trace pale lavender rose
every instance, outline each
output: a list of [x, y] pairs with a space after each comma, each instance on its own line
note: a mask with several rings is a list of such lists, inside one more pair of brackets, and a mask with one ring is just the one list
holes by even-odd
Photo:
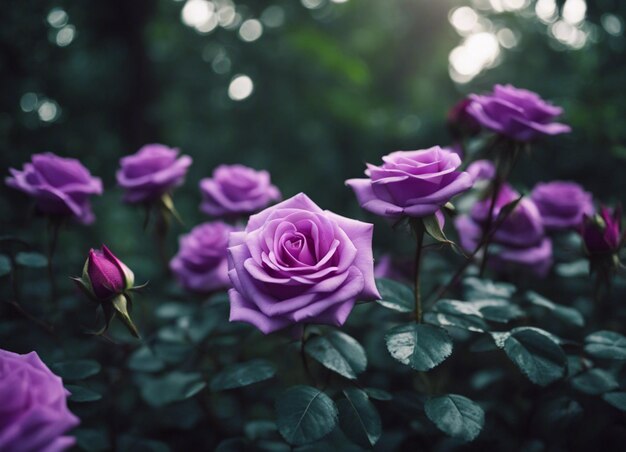
[[485, 159], [472, 162], [467, 168], [466, 171], [471, 177], [474, 182], [475, 183], [479, 181], [489, 181], [493, 179], [496, 174], [496, 170], [494, 165], [492, 161]]
[[[552, 259], [552, 244], [550, 240], [545, 234], [541, 216], [537, 207], [530, 199], [522, 199], [514, 210], [498, 228], [491, 240], [489, 259], [489, 264], [500, 268], [513, 267], [524, 267], [540, 276], [545, 276], [551, 267]], [[475, 204], [469, 215], [463, 215], [456, 218], [455, 225], [460, 237], [461, 246], [469, 252], [473, 252], [482, 238], [484, 228], [487, 222], [491, 201], [490, 197]], [[497, 196], [492, 218], [492, 225], [503, 207], [518, 198], [519, 194], [508, 185], [504, 185]]]
[[369, 178], [347, 180], [346, 184], [353, 189], [362, 208], [380, 216], [395, 218], [404, 216], [415, 217], [422, 217], [434, 214], [454, 196], [471, 188], [472, 180], [470, 174], [456, 170], [461, 164], [461, 159], [457, 154], [436, 146], [425, 150], [407, 151], [396, 151], [384, 157], [382, 166], [368, 164], [365, 173]]
[[70, 412], [67, 406], [68, 391], [64, 388], [61, 378], [52, 373], [35, 352], [22, 355], [0, 349], [0, 450], [9, 452], [31, 452], [35, 451], [56, 452], [66, 450], [75, 443], [75, 438], [68, 436], [63, 436], [66, 432], [79, 424], [79, 419]]
[[7, 186], [23, 191], [35, 199], [37, 208], [41, 213], [58, 216], [69, 216], [73, 217], [83, 224], [91, 224], [95, 219], [90, 202], [90, 196], [103, 194], [102, 183], [100, 179], [92, 176], [88, 170], [76, 159], [60, 157], [52, 153], [33, 154], [31, 163], [24, 164], [22, 171], [10, 169], [11, 176], [6, 179]]
[[543, 220], [544, 227], [549, 230], [557, 230], [577, 227], [581, 225], [585, 215], [592, 215], [594, 211], [592, 199], [592, 195], [584, 190], [581, 186], [573, 182], [559, 181], [554, 181], [546, 183], [538, 183], [532, 190], [531, 197], [538, 208]]
[[182, 185], [189, 167], [192, 163], [191, 157], [185, 155], [179, 156], [179, 150], [160, 144], [149, 144], [142, 147], [137, 153], [124, 157], [120, 161], [120, 168], [117, 172], [117, 182], [125, 190], [124, 201], [131, 203], [148, 202], [157, 200], [177, 186]]
[[266, 207], [271, 203], [281, 199], [281, 194], [277, 187], [272, 185], [269, 173], [263, 170], [258, 171], [242, 165], [237, 164], [233, 165], [220, 165], [214, 171], [212, 177], [201, 180], [200, 187], [203, 199], [200, 209], [205, 213], [212, 216], [230, 216], [254, 213]]
[[340, 216], [321, 209], [309, 198], [302, 193], [251, 216], [244, 231], [231, 233], [228, 253], [230, 278], [234, 287], [229, 292], [231, 306], [230, 320], [247, 322], [254, 325], [266, 334], [295, 324], [311, 323], [343, 325], [357, 300], [376, 300], [379, 296], [375, 283], [373, 270], [372, 241], [373, 225]]
[[208, 293], [213, 291], [230, 287], [230, 281], [228, 275], [227, 248], [228, 248], [229, 234], [236, 229], [225, 223], [217, 221], [205, 223], [195, 227], [187, 234], [180, 237], [178, 254], [170, 261], [170, 267], [178, 282], [186, 289], [192, 292], [203, 293]]
[[544, 135], [555, 135], [570, 132], [571, 128], [567, 125], [555, 122], [555, 118], [562, 114], [562, 108], [550, 104], [540, 98], [538, 94], [528, 90], [515, 88], [511, 85], [495, 85], [493, 92], [485, 95], [469, 95], [471, 102], [465, 110], [484, 127], [516, 141], [527, 142]]

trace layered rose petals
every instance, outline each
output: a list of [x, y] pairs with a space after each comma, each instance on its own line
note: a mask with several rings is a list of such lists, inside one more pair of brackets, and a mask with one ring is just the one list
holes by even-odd
[[357, 300], [375, 299], [379, 296], [374, 282], [372, 249], [371, 245], [373, 225], [346, 218], [321, 209], [304, 194], [300, 194], [250, 217], [246, 230], [231, 233], [228, 252], [229, 264], [229, 276], [234, 287], [229, 291], [231, 303], [231, 321], [244, 321], [254, 325], [266, 334], [296, 323], [317, 323], [343, 325]]

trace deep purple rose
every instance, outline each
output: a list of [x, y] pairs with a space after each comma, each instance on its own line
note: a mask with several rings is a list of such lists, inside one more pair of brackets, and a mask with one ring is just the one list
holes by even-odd
[[193, 228], [189, 234], [181, 236], [178, 254], [170, 261], [170, 267], [179, 283], [185, 288], [193, 292], [206, 293], [231, 286], [228, 274], [227, 250], [229, 239], [229, 234], [236, 229], [225, 223], [217, 221], [202, 224]]
[[[529, 199], [522, 199], [515, 209], [499, 227], [491, 239], [490, 253], [488, 258], [490, 265], [510, 264], [527, 268], [540, 276], [545, 276], [551, 266], [552, 246], [550, 239], [546, 237], [540, 213], [534, 203]], [[458, 216], [454, 223], [459, 233], [462, 247], [470, 253], [475, 250], [482, 237], [489, 213], [491, 201], [491, 197], [475, 203], [469, 215]], [[504, 185], [497, 196], [492, 218], [492, 226], [503, 207], [518, 198], [519, 194], [508, 185]]]
[[587, 253], [592, 256], [599, 255], [607, 255], [616, 254], [624, 243], [626, 239], [626, 232], [622, 230], [621, 224], [622, 218], [622, 211], [621, 207], [617, 207], [612, 211], [606, 207], [602, 206], [599, 214], [591, 216], [584, 215], [584, 220], [581, 226], [581, 233]]
[[412, 151], [396, 151], [382, 158], [384, 163], [380, 166], [368, 164], [365, 173], [369, 178], [347, 180], [346, 184], [353, 189], [361, 207], [375, 214], [387, 217], [399, 217], [403, 216], [422, 217], [434, 214], [454, 196], [472, 187], [472, 178], [467, 172], [455, 171], [461, 164], [461, 158], [454, 153], [436, 146], [429, 149]]
[[447, 122], [448, 126], [453, 137], [459, 139], [465, 137], [471, 137], [477, 135], [481, 129], [481, 125], [472, 115], [468, 113], [468, 108], [471, 103], [470, 98], [465, 98], [456, 103], [448, 113]]
[[72, 216], [85, 225], [91, 223], [95, 220], [89, 199], [91, 195], [102, 195], [102, 183], [100, 179], [92, 176], [88, 170], [76, 159], [60, 157], [52, 153], [33, 154], [31, 163], [26, 163], [21, 171], [10, 168], [11, 176], [6, 179], [7, 186], [23, 191], [35, 199], [38, 210], [43, 213], [53, 215]]
[[473, 95], [469, 97], [471, 102], [467, 109], [468, 114], [477, 120], [483, 127], [514, 140], [523, 142], [530, 141], [543, 135], [555, 135], [570, 132], [571, 128], [567, 125], [555, 122], [555, 118], [562, 114], [562, 108], [549, 104], [532, 91], [516, 88], [511, 85], [495, 85], [493, 92], [485, 95]]
[[119, 185], [125, 189], [124, 200], [129, 203], [148, 202], [156, 200], [183, 183], [188, 169], [192, 162], [191, 157], [184, 155], [178, 156], [180, 150], [160, 144], [150, 144], [142, 147], [137, 153], [124, 157], [120, 161], [121, 168], [117, 171], [117, 180]]
[[230, 278], [234, 287], [229, 292], [231, 306], [230, 320], [251, 323], [266, 334], [293, 324], [314, 323], [343, 325], [357, 300], [369, 300], [379, 298], [373, 275], [372, 239], [373, 225], [346, 218], [321, 209], [302, 193], [251, 216], [244, 231], [231, 233], [228, 253]]
[[52, 373], [48, 367], [41, 361], [36, 352], [21, 355], [0, 349], [0, 450], [8, 452], [32, 452], [36, 451], [57, 452], [65, 450], [75, 444], [75, 438], [62, 435], [79, 424], [79, 419], [70, 412], [67, 406], [68, 391], [64, 388], [61, 378]]
[[101, 300], [108, 299], [120, 294], [133, 287], [134, 281], [134, 273], [122, 262], [103, 244], [101, 250], [91, 249], [86, 264], [86, 274], [88, 278], [87, 284], [92, 293], [96, 298]]
[[495, 166], [492, 161], [485, 159], [475, 161], [468, 166], [466, 170], [471, 177], [474, 182], [486, 180], [492, 180], [496, 174], [496, 170]]
[[572, 182], [556, 181], [545, 183], [538, 183], [533, 189], [531, 197], [538, 208], [543, 220], [544, 228], [551, 230], [565, 229], [580, 226], [584, 215], [591, 215], [594, 211], [591, 194], [583, 190], [581, 186]]
[[228, 216], [254, 213], [266, 207], [271, 203], [281, 199], [281, 194], [277, 187], [271, 184], [269, 172], [263, 170], [259, 171], [245, 166], [236, 164], [237, 165], [220, 165], [214, 171], [212, 177], [201, 180], [200, 187], [203, 199], [200, 209], [205, 213], [212, 216]]

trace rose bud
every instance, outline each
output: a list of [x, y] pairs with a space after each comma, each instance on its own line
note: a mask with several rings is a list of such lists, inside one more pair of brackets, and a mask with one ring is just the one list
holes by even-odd
[[448, 113], [447, 121], [448, 127], [452, 136], [458, 139], [465, 137], [471, 137], [477, 135], [481, 129], [481, 125], [473, 116], [468, 113], [467, 109], [471, 102], [470, 98], [464, 98], [455, 104]]
[[89, 298], [99, 303], [105, 314], [105, 327], [95, 334], [102, 334], [106, 331], [113, 316], [117, 313], [133, 335], [139, 337], [138, 332], [129, 315], [129, 310], [131, 303], [130, 291], [146, 286], [134, 287], [134, 273], [110, 251], [104, 244], [101, 250], [91, 250], [83, 268], [82, 278], [73, 278], [81, 290], [86, 293]]
[[591, 216], [585, 215], [580, 232], [583, 239], [585, 250], [589, 256], [610, 255], [615, 255], [620, 249], [624, 242], [624, 233], [621, 229], [621, 221], [622, 211], [621, 206], [615, 208], [612, 213], [608, 208], [603, 206], [599, 214]]

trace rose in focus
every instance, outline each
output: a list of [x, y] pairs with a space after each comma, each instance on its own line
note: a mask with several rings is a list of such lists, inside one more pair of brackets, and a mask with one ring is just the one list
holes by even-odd
[[379, 298], [373, 275], [372, 239], [373, 225], [343, 217], [321, 209], [304, 194], [300, 194], [250, 217], [245, 230], [231, 233], [228, 252], [229, 264], [229, 274], [233, 287], [229, 292], [231, 307], [230, 320], [251, 323], [266, 334], [294, 324], [315, 323], [343, 325], [357, 300], [369, 300]]
[[461, 164], [461, 159], [457, 154], [436, 146], [425, 150], [407, 151], [397, 151], [383, 157], [383, 164], [379, 166], [368, 164], [365, 172], [368, 178], [346, 180], [346, 184], [352, 188], [362, 208], [380, 216], [395, 218], [404, 216], [419, 217], [433, 215], [454, 196], [467, 190], [472, 187], [472, 177], [467, 173], [456, 170]]
[[52, 153], [34, 154], [30, 163], [25, 164], [22, 171], [10, 169], [11, 176], [6, 179], [7, 186], [23, 191], [35, 199], [38, 210], [44, 214], [73, 217], [83, 224], [91, 224], [95, 219], [90, 202], [90, 196], [103, 194], [102, 183], [100, 179], [92, 176], [88, 170], [76, 159], [60, 157]]

